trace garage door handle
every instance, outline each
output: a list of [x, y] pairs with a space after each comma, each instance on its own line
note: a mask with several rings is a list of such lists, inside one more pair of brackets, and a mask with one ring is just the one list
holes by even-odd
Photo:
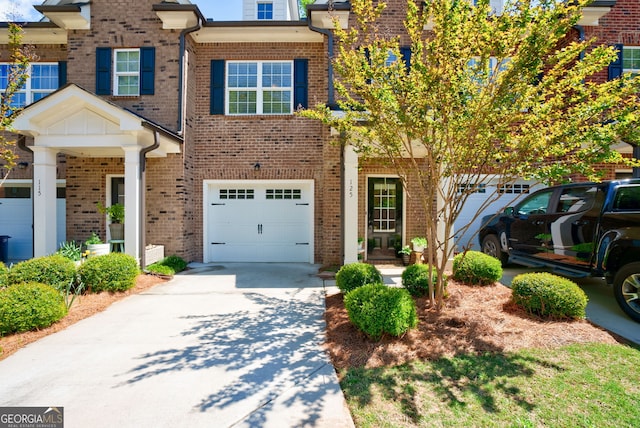
[[296, 245], [309, 245], [309, 243], [307, 242], [303, 243], [296, 243]]
[[307, 206], [310, 204], [308, 203], [296, 203], [297, 206]]
[[216, 206], [221, 205], [223, 206], [227, 204], [224, 203], [211, 203], [212, 206]]
[[211, 245], [224, 245], [227, 243], [221, 242], [212, 242]]
[[258, 224], [258, 234], [262, 234], [262, 226], [263, 226], [262, 224]]

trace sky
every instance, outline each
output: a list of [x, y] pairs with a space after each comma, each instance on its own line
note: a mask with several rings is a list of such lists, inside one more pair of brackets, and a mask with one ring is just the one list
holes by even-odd
[[[207, 18], [212, 18], [218, 21], [237, 20], [241, 20], [241, 10], [242, 0], [191, 0], [192, 3], [197, 5], [202, 13]], [[44, 0], [0, 0], [0, 21], [38, 21], [42, 16], [31, 6], [42, 4]]]

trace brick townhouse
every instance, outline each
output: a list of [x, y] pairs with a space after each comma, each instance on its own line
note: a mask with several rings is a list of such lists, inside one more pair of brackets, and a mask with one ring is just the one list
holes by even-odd
[[[407, 197], [394, 172], [373, 162], [360, 164], [348, 144], [341, 146], [329, 129], [318, 122], [293, 115], [295, 109], [333, 101], [330, 61], [332, 16], [338, 16], [344, 26], [352, 19], [349, 2], [319, 0], [308, 9], [308, 19], [300, 19], [296, 0], [243, 0], [243, 21], [225, 22], [206, 19], [195, 5], [186, 0], [89, 1], [48, 0], [36, 8], [43, 16], [42, 21], [23, 23], [24, 43], [33, 45], [38, 58], [32, 65], [31, 78], [17, 101], [26, 106], [14, 123], [18, 140], [20, 163], [0, 190], [0, 235], [9, 235], [9, 259], [17, 260], [53, 253], [64, 240], [83, 241], [94, 231], [109, 241], [107, 218], [98, 212], [96, 204], [125, 204], [125, 251], [145, 263], [147, 245], [164, 245], [164, 252], [199, 262], [251, 261], [338, 264], [358, 260], [357, 238], [368, 238], [384, 251], [421, 234], [421, 205]], [[587, 8], [574, 37], [598, 35], [604, 43], [623, 45], [624, 60], [617, 68], [631, 71], [640, 69], [640, 8], [637, 0], [597, 1]], [[390, 27], [400, 27], [404, 1], [389, 0]], [[7, 72], [6, 23], [0, 53], [0, 87]], [[474, 214], [477, 201], [472, 197], [465, 211]], [[607, 178], [631, 173], [611, 168]], [[520, 183], [518, 188], [527, 191], [528, 183]], [[619, 150], [631, 152], [623, 143]]]

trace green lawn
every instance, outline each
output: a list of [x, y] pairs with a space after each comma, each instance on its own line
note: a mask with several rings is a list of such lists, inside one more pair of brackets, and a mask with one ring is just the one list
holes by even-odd
[[435, 361], [419, 361], [392, 368], [370, 369], [356, 368], [343, 370], [340, 374], [342, 388], [357, 427], [397, 427], [406, 426], [441, 427], [640, 427], [640, 350], [624, 345], [589, 344], [585, 345], [574, 345], [552, 350], [529, 350], [507, 354], [463, 355]]

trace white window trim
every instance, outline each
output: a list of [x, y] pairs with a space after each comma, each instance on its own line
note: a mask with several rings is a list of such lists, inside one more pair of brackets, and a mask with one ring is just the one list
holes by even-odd
[[[625, 73], [640, 74], [640, 67], [638, 68], [623, 68], [623, 73]], [[622, 49], [623, 49], [623, 53], [628, 50], [633, 50], [639, 52], [640, 52], [640, 46], [623, 46]]]
[[[260, 1], [256, 3], [256, 19], [259, 20], [273, 20], [275, 15], [274, 14], [274, 6], [273, 2], [267, 1]], [[259, 9], [260, 5], [271, 5], [271, 18], [260, 18], [259, 15]]]
[[[139, 48], [128, 48], [124, 49], [114, 49], [113, 54], [113, 95], [118, 96], [140, 96], [140, 85], [141, 73], [140, 71], [141, 53]], [[117, 54], [121, 52], [138, 52], [138, 67], [137, 71], [133, 72], [129, 71], [125, 72], [117, 72]], [[119, 90], [118, 79], [120, 77], [125, 77], [128, 76], [137, 76], [138, 78], [137, 92], [134, 94], [120, 94], [118, 90]]]
[[[26, 73], [28, 76], [25, 83], [24, 88], [15, 92], [18, 93], [26, 93], [25, 107], [34, 102], [33, 96], [34, 92], [41, 93], [47, 93], [47, 95], [57, 90], [59, 86], [59, 81], [58, 83], [58, 87], [51, 89], [47, 89], [45, 90], [41, 89], [33, 90], [31, 86], [32, 82], [32, 66], [54, 66], [58, 67], [60, 65], [56, 62], [35, 62], [30, 64], [26, 71]], [[4, 65], [11, 66], [12, 63], [1, 62], [0, 65]], [[0, 93], [4, 93], [7, 88], [0, 88]]]
[[[271, 60], [267, 61], [226, 61], [225, 68], [225, 115], [236, 116], [266, 115], [270, 116], [277, 115], [292, 115], [294, 112], [294, 64], [292, 60]], [[291, 67], [291, 86], [287, 87], [277, 87], [278, 90], [290, 92], [289, 113], [263, 113], [263, 93], [267, 88], [262, 87], [263, 64], [288, 63]], [[229, 74], [229, 67], [233, 64], [239, 64], [244, 63], [249, 64], [254, 63], [258, 65], [257, 78], [257, 87], [234, 88], [230, 88], [228, 84]], [[256, 91], [256, 113], [230, 113], [230, 92], [235, 91], [252, 91]]]

